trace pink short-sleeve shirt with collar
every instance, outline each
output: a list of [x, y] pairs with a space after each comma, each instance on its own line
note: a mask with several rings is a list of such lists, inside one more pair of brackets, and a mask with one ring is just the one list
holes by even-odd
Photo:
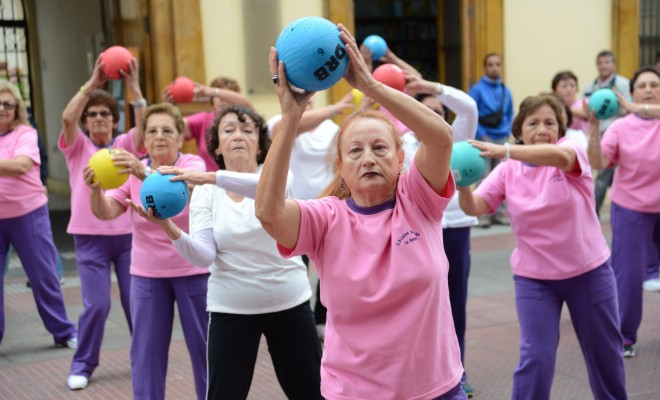
[[[189, 263], [176, 249], [169, 238], [158, 224], [146, 220], [135, 213], [130, 212], [133, 230], [130, 274], [138, 276], [152, 278], [169, 278], [195, 275], [208, 273], [208, 269], [195, 266]], [[137, 204], [141, 204], [140, 191], [143, 181], [131, 175], [126, 183], [119, 188], [107, 191], [105, 195], [119, 202], [122, 206], [126, 207], [125, 199], [129, 198]], [[180, 154], [174, 166], [182, 168], [204, 171], [204, 162], [197, 155]], [[189, 232], [189, 203], [183, 211], [171, 219], [182, 231]], [[143, 160], [143, 163], [148, 164], [148, 160]]]
[[445, 193], [441, 196], [434, 192], [412, 162], [409, 172], [400, 176], [394, 201], [366, 209], [357, 205], [352, 200], [342, 201], [334, 197], [305, 201], [297, 200], [301, 214], [299, 238], [293, 251], [277, 246], [283, 256], [307, 254], [317, 267], [321, 284], [321, 299], [328, 309], [325, 342], [321, 373], [323, 396], [328, 399], [431, 399], [447, 392], [458, 384], [463, 372], [451, 311], [447, 282], [448, 262], [443, 248], [442, 215], [455, 191], [455, 184], [450, 174]]
[[510, 260], [513, 273], [527, 278], [547, 280], [558, 280], [571, 278], [587, 272], [603, 264], [611, 254], [602, 233], [595, 209], [594, 184], [587, 156], [579, 142], [570, 138], [562, 138], [556, 144], [560, 146], [569, 146], [575, 150], [580, 168], [579, 173], [567, 173], [555, 167], [539, 166], [512, 160], [500, 163], [476, 189], [474, 194], [481, 197], [494, 211], [505, 198], [506, 207], [516, 239], [516, 245]]
[[192, 138], [194, 138], [197, 144], [199, 151], [199, 155], [203, 160], [206, 167], [206, 171], [213, 172], [218, 170], [218, 166], [208, 153], [205, 137], [207, 130], [213, 125], [216, 115], [212, 110], [211, 112], [202, 112], [186, 117], [186, 121], [188, 122], [188, 128]]
[[[64, 155], [69, 173], [69, 181], [71, 189], [71, 215], [67, 230], [68, 234], [95, 235], [117, 235], [130, 234], [132, 229], [128, 212], [113, 220], [105, 221], [96, 218], [91, 210], [90, 201], [90, 191], [83, 178], [83, 170], [88, 164], [90, 159], [99, 149], [90, 138], [79, 130], [73, 144], [67, 146], [63, 132], [59, 136], [58, 146]], [[109, 147], [123, 149], [139, 157], [141, 154], [136, 150], [133, 139], [134, 130], [132, 128], [129, 132], [119, 135], [114, 139]]]
[[646, 213], [660, 213], [660, 119], [644, 119], [632, 113], [613, 122], [605, 133], [601, 142], [601, 148], [603, 153], [613, 164], [618, 166], [615, 171], [614, 179], [610, 195], [612, 199], [616, 204], [635, 211]]
[[19, 156], [25, 156], [32, 160], [33, 164], [29, 171], [17, 177], [0, 176], [0, 219], [19, 217], [27, 214], [46, 204], [48, 200], [40, 178], [40, 166], [41, 162], [38, 144], [37, 130], [28, 125], [18, 125], [14, 130], [0, 136], [0, 160], [12, 160]]

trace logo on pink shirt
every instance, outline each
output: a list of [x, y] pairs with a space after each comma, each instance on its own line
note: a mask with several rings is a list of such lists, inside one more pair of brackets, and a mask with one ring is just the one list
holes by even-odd
[[400, 244], [407, 245], [418, 240], [421, 234], [418, 232], [413, 230], [409, 230], [400, 236], [396, 243], [396, 247], [402, 245]]

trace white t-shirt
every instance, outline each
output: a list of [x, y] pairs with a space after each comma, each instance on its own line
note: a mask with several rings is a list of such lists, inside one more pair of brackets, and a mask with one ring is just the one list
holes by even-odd
[[311, 294], [306, 268], [300, 257], [285, 259], [279, 255], [275, 242], [266, 232], [256, 218], [254, 200], [247, 197], [238, 203], [229, 198], [226, 191], [214, 185], [203, 185], [194, 189], [190, 207], [190, 235], [194, 236], [196, 232], [206, 229], [212, 229], [216, 247], [216, 256], [209, 269], [211, 273], [208, 284], [207, 311], [240, 314], [257, 314], [281, 311], [297, 306], [310, 298]]
[[[293, 173], [293, 192], [292, 197], [298, 199], [315, 199], [329, 184], [333, 176], [327, 162], [327, 152], [339, 128], [333, 121], [327, 119], [313, 130], [299, 134], [295, 140], [290, 161], [290, 169]], [[271, 133], [274, 125], [281, 120], [281, 115], [276, 115], [267, 122]]]

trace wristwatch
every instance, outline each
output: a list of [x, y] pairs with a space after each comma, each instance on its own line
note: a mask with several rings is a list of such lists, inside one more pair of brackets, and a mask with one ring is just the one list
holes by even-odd
[[131, 102], [131, 105], [135, 108], [143, 108], [147, 106], [147, 104], [146, 99], [142, 98], [138, 100], [136, 100]]

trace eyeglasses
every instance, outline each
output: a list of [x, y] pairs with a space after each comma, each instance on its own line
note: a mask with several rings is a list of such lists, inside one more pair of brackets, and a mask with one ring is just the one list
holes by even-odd
[[101, 112], [94, 111], [90, 111], [85, 113], [86, 117], [93, 118], [97, 117], [99, 115], [103, 118], [107, 118], [111, 116], [113, 114], [109, 111], [99, 111]]
[[0, 106], [1, 106], [7, 111], [12, 111], [17, 108], [17, 104], [8, 102], [0, 102]]

